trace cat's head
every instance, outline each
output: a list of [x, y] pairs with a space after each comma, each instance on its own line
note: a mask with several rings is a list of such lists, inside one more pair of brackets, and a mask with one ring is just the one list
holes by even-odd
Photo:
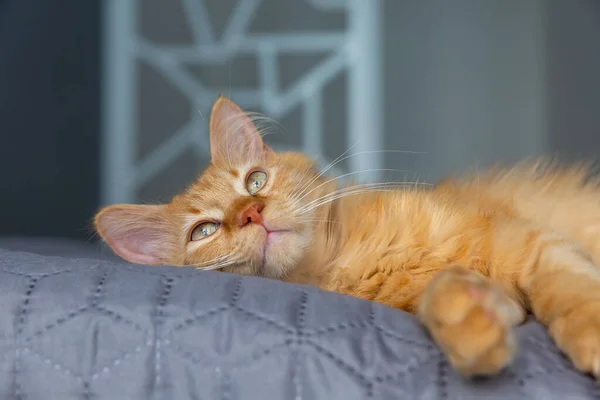
[[319, 178], [313, 161], [304, 155], [296, 153], [277, 153], [264, 144], [259, 132], [250, 118], [230, 100], [220, 96], [213, 107], [210, 120], [210, 143], [211, 163], [195, 182], [165, 205], [115, 205], [104, 208], [95, 216], [95, 228], [104, 241], [121, 257], [133, 263], [157, 265], [193, 265], [199, 267], [209, 267], [213, 265], [224, 265], [223, 270], [236, 273], [281, 278], [302, 260], [312, 240], [317, 211], [309, 203], [323, 193], [327, 185]]

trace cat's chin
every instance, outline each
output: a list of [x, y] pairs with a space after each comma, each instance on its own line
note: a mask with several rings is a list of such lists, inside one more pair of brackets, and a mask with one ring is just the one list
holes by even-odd
[[301, 234], [288, 230], [265, 232], [265, 237], [262, 248], [262, 266], [261, 271], [264, 276], [277, 279], [281, 278], [294, 268], [301, 260], [306, 241]]

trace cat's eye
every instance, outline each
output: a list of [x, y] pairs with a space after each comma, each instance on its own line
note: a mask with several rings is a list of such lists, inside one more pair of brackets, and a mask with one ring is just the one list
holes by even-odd
[[260, 191], [265, 185], [267, 180], [267, 176], [265, 172], [261, 171], [255, 171], [248, 175], [246, 183], [246, 188], [249, 193], [253, 195]]
[[218, 228], [218, 224], [213, 222], [205, 222], [196, 226], [193, 230], [191, 234], [191, 241], [196, 241], [202, 239], [211, 235], [215, 233]]

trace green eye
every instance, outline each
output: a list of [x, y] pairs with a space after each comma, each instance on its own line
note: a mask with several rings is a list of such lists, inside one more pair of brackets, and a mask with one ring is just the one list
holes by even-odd
[[253, 195], [260, 191], [265, 185], [267, 180], [267, 174], [261, 171], [255, 171], [248, 176], [246, 184], [246, 188], [249, 193]]
[[196, 241], [204, 238], [209, 236], [213, 234], [217, 231], [218, 227], [217, 223], [209, 222], [205, 222], [200, 224], [194, 228], [191, 234], [191, 241]]

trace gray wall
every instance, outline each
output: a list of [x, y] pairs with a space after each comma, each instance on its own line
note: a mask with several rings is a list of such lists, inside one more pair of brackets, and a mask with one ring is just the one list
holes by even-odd
[[101, 1], [61, 0], [60, 5], [46, 0], [6, 0], [0, 2], [0, 235], [59, 236], [87, 238], [91, 232], [90, 219], [98, 206], [100, 174], [99, 167], [100, 130], [100, 52]]
[[548, 97], [548, 141], [550, 149], [557, 151], [568, 159], [582, 158], [599, 158], [600, 152], [600, 2], [596, 0], [586, 0], [568, 1], [552, 0], [547, 10], [547, 33]]
[[[541, 1], [533, 0], [454, 0], [450, 2], [442, 0], [422, 1], [386, 1], [385, 47], [386, 135], [388, 148], [427, 151], [427, 156], [412, 157], [411, 163], [423, 179], [433, 180], [453, 169], [463, 169], [476, 164], [510, 160], [543, 152], [546, 146], [545, 129], [545, 39]], [[395, 160], [388, 160], [389, 165], [396, 164]]]
[[[383, 155], [386, 167], [408, 171], [408, 176], [431, 181], [451, 170], [557, 152], [568, 158], [578, 156], [597, 157], [600, 143], [600, 3], [596, 0], [427, 0], [383, 0], [383, 26], [384, 148], [422, 152], [427, 154]], [[176, 130], [193, 112], [181, 93], [149, 66], [140, 63], [139, 68], [138, 157], [142, 157]], [[342, 12], [318, 13], [301, 0], [265, 0], [251, 26], [251, 32], [294, 31], [308, 27], [333, 30], [343, 28], [347, 22]], [[141, 33], [154, 43], [190, 43], [192, 34], [185, 24], [185, 12], [179, 1], [143, 0], [140, 18]], [[139, 193], [140, 201], [164, 201], [192, 180], [207, 160], [190, 150], [146, 185]], [[326, 153], [331, 160], [347, 149], [345, 113], [346, 77], [342, 74], [326, 87], [324, 102], [327, 106], [324, 116]], [[251, 57], [239, 57], [223, 64], [189, 66], [190, 72], [208, 84], [254, 87], [257, 83], [256, 60]], [[303, 110], [299, 107], [280, 120], [286, 131], [269, 137], [270, 142], [283, 147], [300, 145], [300, 116]], [[291, 82], [321, 59], [321, 54], [283, 57], [281, 73], [285, 82]], [[206, 1], [218, 34], [224, 25], [235, 1]], [[406, 173], [397, 173], [385, 178], [403, 178]], [[209, 108], [199, 108], [205, 117]]]

